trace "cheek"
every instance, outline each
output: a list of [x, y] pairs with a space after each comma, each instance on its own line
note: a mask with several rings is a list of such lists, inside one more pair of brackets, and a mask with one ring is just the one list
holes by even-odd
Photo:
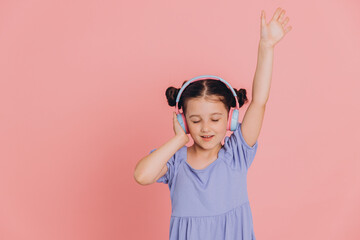
[[219, 130], [220, 133], [224, 133], [225, 132], [226, 134], [227, 129], [226, 131], [227, 127], [227, 125], [225, 124], [223, 124]]
[[222, 122], [218, 129], [218, 132], [222, 134], [225, 133], [226, 135], [227, 129], [227, 122], [224, 122], [223, 124]]
[[195, 124], [191, 122], [187, 122], [187, 126], [188, 126], [190, 132], [194, 132], [198, 130], [196, 130], [197, 128], [197, 124]]
[[227, 124], [227, 120], [226, 119], [222, 119], [221, 122], [220, 126], [221, 124], [221, 126], [226, 128]]

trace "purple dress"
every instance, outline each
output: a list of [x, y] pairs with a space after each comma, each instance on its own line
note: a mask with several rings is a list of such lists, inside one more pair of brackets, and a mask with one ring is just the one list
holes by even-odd
[[171, 157], [167, 163], [168, 171], [156, 182], [168, 184], [171, 198], [172, 212], [170, 220], [169, 240], [256, 240], [254, 232], [252, 214], [247, 192], [247, 172], [255, 156], [258, 145], [258, 141], [251, 147], [245, 141], [240, 130], [241, 123], [239, 123], [237, 128], [230, 137], [225, 136], [224, 144], [218, 154], [218, 158], [204, 169], [198, 170], [191, 167], [187, 161], [187, 146], [183, 146]]

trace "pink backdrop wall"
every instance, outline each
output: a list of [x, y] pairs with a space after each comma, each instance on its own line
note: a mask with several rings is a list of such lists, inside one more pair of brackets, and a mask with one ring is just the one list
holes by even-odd
[[[251, 86], [256, 67], [261, 9], [265, 10], [268, 22], [277, 7], [284, 8], [293, 29], [275, 48], [273, 75], [270, 95], [260, 136], [258, 153], [248, 174], [248, 191], [253, 213], [255, 233], [258, 239], [302, 239], [360, 239], [360, 180], [359, 115], [360, 4], [357, 0], [279, 1], [99, 1], [47, 1], [43, 0], [21, 1], [2, 0], [0, 6], [0, 240], [25, 240], [168, 239], [171, 204], [167, 185], [158, 183], [147, 186], [138, 185], [133, 178], [134, 165], [152, 149], [161, 145], [172, 136], [172, 109], [166, 104], [165, 91], [168, 86], [180, 87], [183, 81], [202, 74], [211, 74], [223, 77], [235, 88], [246, 88], [251, 100]], [[241, 119], [248, 105], [241, 109]]]

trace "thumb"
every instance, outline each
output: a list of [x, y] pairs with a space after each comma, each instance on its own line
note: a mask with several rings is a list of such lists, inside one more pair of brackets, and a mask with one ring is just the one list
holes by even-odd
[[173, 116], [173, 124], [175, 125], [179, 124], [176, 113], [174, 111]]

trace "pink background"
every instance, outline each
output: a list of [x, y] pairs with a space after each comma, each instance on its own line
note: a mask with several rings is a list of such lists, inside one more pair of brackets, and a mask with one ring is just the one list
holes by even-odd
[[[224, 78], [235, 88], [246, 88], [250, 100], [252, 82], [255, 71], [260, 30], [260, 12], [265, 9], [267, 23], [278, 6], [284, 8], [293, 28], [275, 48], [271, 91], [259, 140], [259, 149], [248, 175], [248, 191], [254, 219], [254, 230], [258, 240], [346, 239], [351, 240], [360, 239], [360, 151], [359, 143], [360, 99], [359, 95], [360, 57], [360, 4], [358, 0], [286, 1], [134, 1], [47, 1], [43, 0], [21, 1], [2, 0], [0, 5], [0, 236], [2, 240], [25, 240], [168, 239], [171, 205], [168, 186], [164, 184], [141, 186], [134, 181], [133, 174], [136, 163], [152, 149], [161, 146], [174, 135], [172, 127], [172, 110], [165, 99], [165, 89], [170, 86], [180, 87], [183, 81], [202, 74], [212, 74]], [[241, 109], [241, 120], [248, 104]]]

